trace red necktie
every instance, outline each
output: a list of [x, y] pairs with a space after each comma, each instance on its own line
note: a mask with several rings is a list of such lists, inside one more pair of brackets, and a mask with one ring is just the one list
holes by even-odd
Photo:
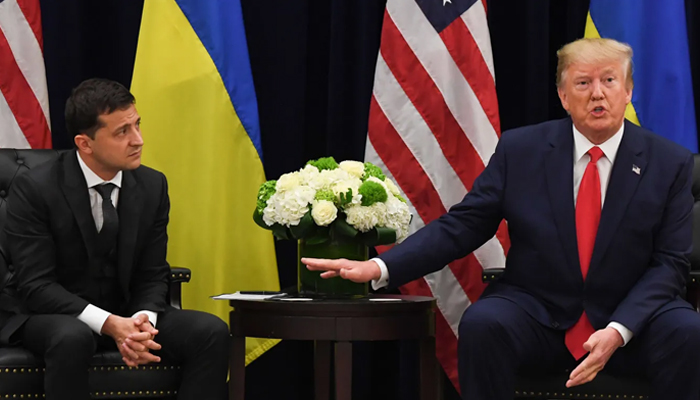
[[[579, 258], [582, 275], [585, 281], [589, 267], [601, 214], [601, 188], [600, 179], [596, 163], [604, 155], [600, 147], [593, 147], [588, 152], [590, 158], [579, 187], [576, 205], [576, 226]], [[595, 331], [591, 324], [584, 310], [578, 322], [566, 332], [565, 341], [567, 347], [577, 361], [588, 352], [582, 346]]]

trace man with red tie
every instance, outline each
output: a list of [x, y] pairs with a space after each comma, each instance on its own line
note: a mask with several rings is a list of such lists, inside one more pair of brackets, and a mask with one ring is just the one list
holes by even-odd
[[574, 369], [565, 385], [570, 388], [590, 381], [604, 368], [614, 374], [637, 374], [652, 382], [651, 400], [699, 400], [700, 382], [695, 376], [700, 369], [700, 316], [682, 297], [688, 272], [692, 238], [692, 156], [687, 150], [624, 119], [625, 108], [632, 98], [632, 48], [610, 39], [582, 39], [564, 46], [558, 53], [557, 85], [560, 101], [571, 117], [504, 132], [488, 165], [467, 196], [447, 213], [378, 258], [365, 261], [303, 259], [310, 270], [325, 270], [323, 277], [338, 276], [358, 282], [372, 281], [374, 287], [399, 286], [436, 270], [472, 252], [494, 235], [501, 220], [507, 220], [511, 242], [504, 277], [488, 286], [481, 298], [465, 311], [459, 327], [459, 380], [464, 400], [512, 400], [517, 372]]

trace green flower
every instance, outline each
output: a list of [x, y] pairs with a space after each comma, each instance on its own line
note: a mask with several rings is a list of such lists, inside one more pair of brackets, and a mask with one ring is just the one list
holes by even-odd
[[364, 165], [365, 166], [364, 173], [362, 177], [362, 181], [366, 181], [369, 177], [373, 176], [379, 179], [379, 180], [383, 181], [385, 180], [385, 176], [379, 167], [369, 162], [365, 162]]
[[362, 194], [361, 205], [364, 206], [370, 206], [375, 203], [380, 202], [382, 203], [386, 201], [388, 197], [388, 195], [386, 191], [382, 185], [376, 182], [370, 181], [365, 181], [360, 187], [358, 191], [361, 196]]
[[336, 197], [332, 190], [320, 190], [318, 191], [317, 191], [315, 196], [315, 200], [326, 200], [332, 202], [336, 202]]
[[262, 214], [267, 205], [267, 202], [272, 195], [276, 193], [276, 186], [277, 180], [269, 180], [260, 186], [257, 198], [257, 205], [256, 209], [259, 214]]
[[315, 160], [309, 160], [306, 165], [311, 165], [317, 167], [319, 171], [326, 170], [333, 170], [338, 168], [338, 164], [333, 157], [325, 157]]

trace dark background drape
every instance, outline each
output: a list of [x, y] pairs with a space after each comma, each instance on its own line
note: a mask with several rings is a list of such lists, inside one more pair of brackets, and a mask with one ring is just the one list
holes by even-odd
[[[330, 155], [339, 160], [363, 158], [369, 105], [385, 0], [241, 0], [254, 81], [257, 94], [266, 175], [271, 179], [302, 166], [307, 159]], [[555, 89], [556, 50], [564, 44], [583, 35], [589, 0], [488, 0], [487, 4], [502, 130], [564, 116]], [[44, 44], [54, 148], [71, 148], [72, 142], [65, 134], [63, 107], [71, 89], [84, 79], [92, 77], [110, 78], [130, 86], [141, 15], [143, 0], [41, 0]], [[353, 376], [355, 399], [416, 399], [413, 349], [410, 343], [367, 343], [356, 346]], [[246, 391], [249, 399], [312, 399], [312, 343], [282, 342], [248, 367]], [[686, 0], [687, 17], [695, 97], [700, 93], [700, 22], [700, 7], [695, 0]], [[296, 283], [295, 243], [277, 242], [280, 283], [284, 288]], [[446, 382], [446, 399], [455, 399], [456, 395]], [[700, 116], [700, 101], [696, 100], [696, 115]], [[148, 146], [148, 132], [143, 133]]]

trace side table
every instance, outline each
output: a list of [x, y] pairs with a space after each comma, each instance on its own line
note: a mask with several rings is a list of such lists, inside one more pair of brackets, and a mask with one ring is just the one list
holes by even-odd
[[294, 301], [287, 301], [279, 299], [263, 300], [231, 300], [230, 325], [232, 337], [229, 390], [230, 400], [243, 400], [245, 389], [245, 337], [276, 338], [290, 340], [315, 340], [314, 362], [315, 400], [328, 400], [330, 395], [331, 349], [335, 356], [335, 400], [351, 400], [352, 366], [352, 341], [370, 341], [415, 339], [419, 340], [420, 370], [420, 400], [439, 400], [441, 392], [438, 366], [435, 354], [435, 299], [427, 297], [396, 295], [371, 295], [365, 299]]

